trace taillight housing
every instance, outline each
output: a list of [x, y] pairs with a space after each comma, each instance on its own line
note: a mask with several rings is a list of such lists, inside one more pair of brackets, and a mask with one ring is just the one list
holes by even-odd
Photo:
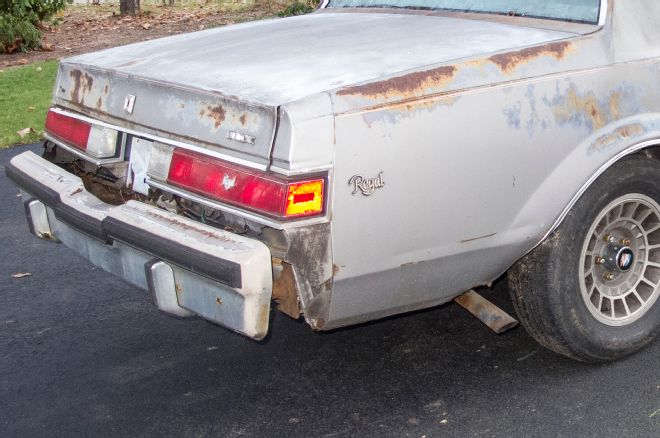
[[86, 153], [93, 157], [101, 159], [116, 157], [118, 148], [118, 132], [113, 129], [99, 125], [95, 125], [53, 110], [51, 109], [47, 115], [45, 128], [48, 133], [61, 140], [66, 144]]
[[308, 217], [323, 214], [325, 206], [325, 190], [326, 182], [324, 177], [320, 177], [289, 179], [224, 162], [209, 156], [184, 149], [177, 148], [172, 153], [167, 176], [167, 183], [204, 196], [282, 220]]

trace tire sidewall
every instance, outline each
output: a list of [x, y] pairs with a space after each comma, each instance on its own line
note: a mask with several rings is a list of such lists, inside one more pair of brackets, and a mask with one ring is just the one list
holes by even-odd
[[589, 310], [582, 296], [579, 277], [582, 249], [588, 233], [594, 221], [613, 200], [628, 194], [637, 193], [645, 195], [660, 203], [660, 186], [655, 182], [660, 180], [660, 163], [652, 159], [635, 157], [618, 162], [596, 180], [573, 208], [556, 233], [557, 240], [554, 252], [554, 274], [557, 287], [555, 305], [559, 306], [558, 317], [564, 320], [558, 325], [565, 330], [566, 339], [575, 340], [577, 350], [588, 351], [590, 356], [606, 361], [624, 356], [638, 350], [651, 341], [660, 332], [660, 299], [638, 320], [623, 326], [609, 326], [597, 320]]

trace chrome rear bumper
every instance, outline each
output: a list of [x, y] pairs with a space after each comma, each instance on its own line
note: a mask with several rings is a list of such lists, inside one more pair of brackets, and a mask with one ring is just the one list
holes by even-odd
[[86, 190], [81, 179], [31, 152], [25, 152], [13, 158], [6, 168], [7, 176], [15, 182], [25, 194], [25, 206], [31, 231], [41, 238], [60, 241], [94, 264], [153, 294], [155, 304], [162, 310], [180, 316], [195, 314], [255, 339], [261, 339], [267, 334], [272, 290], [272, 266], [270, 250], [261, 242], [211, 227], [136, 201], [131, 201], [119, 206], [105, 204]]

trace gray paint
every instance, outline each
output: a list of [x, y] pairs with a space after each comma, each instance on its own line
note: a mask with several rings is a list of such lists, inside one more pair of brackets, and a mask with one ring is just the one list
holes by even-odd
[[[440, 14], [372, 11], [322, 12], [303, 17], [246, 24], [138, 44], [65, 60], [58, 80], [67, 89], [56, 96], [58, 104], [109, 121], [199, 145], [286, 175], [328, 170], [329, 194], [326, 221], [330, 223], [333, 267], [323, 267], [334, 276], [319, 287], [325, 307], [316, 314], [329, 314], [326, 321], [310, 321], [316, 328], [327, 329], [441, 303], [472, 287], [491, 282], [551, 232], [589, 184], [615, 160], [628, 153], [656, 143], [660, 135], [660, 94], [656, 86], [660, 67], [657, 22], [660, 6], [649, 0], [609, 1], [609, 13], [599, 26], [579, 26], [515, 17], [471, 17], [464, 19]], [[117, 86], [118, 96], [110, 97], [107, 107], [91, 108], [98, 89], [90, 87], [91, 100], [69, 99], [73, 67]], [[212, 95], [225, 109], [226, 119], [212, 129], [203, 117], [162, 104], [163, 99], [177, 99], [192, 108]], [[244, 128], [259, 134], [255, 146], [227, 144], [222, 133], [239, 128], [234, 119], [244, 112], [253, 117]], [[382, 171], [385, 185], [371, 196], [352, 195], [348, 181], [355, 174], [376, 178]], [[131, 86], [152, 106], [127, 117], [116, 107]]]

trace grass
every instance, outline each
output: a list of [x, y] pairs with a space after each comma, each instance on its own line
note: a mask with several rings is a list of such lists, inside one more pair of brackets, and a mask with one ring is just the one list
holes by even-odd
[[[51, 102], [51, 98], [57, 67], [57, 61], [46, 61], [32, 64], [24, 67], [12, 68], [0, 72], [0, 124], [0, 148], [5, 148], [17, 144], [23, 144], [36, 142], [42, 137], [46, 114]], [[30, 127], [35, 131], [22, 138], [16, 132]]]

